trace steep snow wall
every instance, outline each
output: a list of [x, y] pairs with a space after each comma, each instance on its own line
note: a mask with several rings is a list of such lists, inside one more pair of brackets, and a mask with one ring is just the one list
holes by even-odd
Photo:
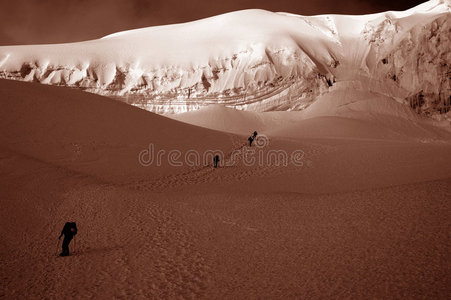
[[409, 105], [420, 113], [446, 112], [450, 108], [451, 52], [450, 32], [451, 12], [449, 0], [434, 0], [404, 12], [390, 12], [360, 16], [325, 15], [308, 17], [283, 13], [273, 13], [261, 10], [247, 10], [226, 14], [189, 23], [145, 28], [112, 34], [101, 39], [70, 44], [17, 46], [0, 46], [0, 78], [4, 78], [68, 86], [116, 98], [151, 111], [161, 113], [189, 111], [214, 102], [241, 109], [259, 111], [284, 110], [303, 110], [319, 96], [327, 93], [337, 81], [353, 82], [354, 87], [392, 97]]

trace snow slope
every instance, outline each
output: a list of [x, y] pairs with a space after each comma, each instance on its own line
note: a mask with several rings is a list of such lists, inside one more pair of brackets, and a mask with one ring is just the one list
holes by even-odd
[[[2, 108], [0, 122], [0, 144], [2, 148], [54, 165], [92, 176], [102, 181], [131, 181], [144, 178], [154, 178], [171, 174], [176, 170], [184, 170], [187, 166], [180, 167], [169, 164], [167, 157], [169, 151], [174, 150], [185, 152], [192, 149], [202, 152], [213, 147], [226, 152], [231, 148], [231, 135], [181, 123], [104, 97], [62, 87], [55, 87], [29, 83], [0, 80], [0, 100]], [[141, 151], [149, 149], [151, 143], [154, 147], [154, 158], [160, 150], [165, 151], [165, 155], [161, 160], [162, 167], [156, 167], [156, 158], [151, 166], [143, 168], [138, 159]]]
[[77, 43], [52, 45], [6, 46], [0, 47], [0, 77], [80, 88], [87, 91], [117, 98], [130, 104], [152, 111], [161, 113], [190, 111], [212, 103], [253, 111], [302, 110], [316, 100], [318, 96], [329, 93], [330, 85], [340, 82], [354, 83], [355, 87], [390, 97], [409, 105], [419, 112], [433, 113], [449, 111], [450, 87], [451, 44], [449, 34], [451, 20], [450, 0], [432, 0], [404, 12], [389, 12], [359, 16], [331, 15], [305, 16], [256, 10], [239, 11], [188, 23], [139, 29], [112, 34], [101, 39]]
[[166, 117], [194, 125], [221, 131], [244, 135], [253, 133], [256, 130], [261, 133], [266, 132], [270, 129], [290, 124], [300, 120], [301, 116], [299, 111], [282, 112], [278, 111], [268, 112], [263, 113], [251, 111], [243, 111], [221, 105], [209, 105], [198, 110], [177, 114], [167, 114]]
[[[118, 298], [166, 299], [179, 298], [233, 299], [268, 298], [413, 298], [444, 299], [449, 295], [450, 263], [445, 259], [450, 252], [451, 168], [449, 140], [386, 139], [382, 134], [390, 128], [409, 137], [412, 119], [405, 128], [386, 123], [386, 127], [372, 126], [372, 120], [322, 115], [290, 124], [280, 116], [304, 113], [300, 112], [276, 112], [261, 114], [213, 107], [208, 109], [219, 118], [209, 120], [211, 127], [220, 128], [223, 120], [232, 119], [245, 131], [273, 115], [268, 143], [258, 148], [244, 146], [247, 137], [187, 125], [104, 97], [66, 88], [0, 79], [0, 296], [7, 299]], [[303, 151], [303, 165], [239, 164], [215, 169], [210, 166], [176, 167], [164, 162], [160, 167], [138, 165], [138, 153], [150, 143], [166, 151], [173, 149], [203, 151], [207, 149], [236, 150], [240, 155], [256, 149], [266, 156], [271, 151]], [[75, 254], [64, 258], [56, 258], [58, 237], [63, 223], [70, 220], [78, 223]], [[334, 140], [322, 133], [324, 129], [335, 133]], [[313, 130], [314, 139], [304, 138], [307, 130]], [[322, 108], [316, 112], [329, 113]], [[367, 138], [351, 139], [359, 135]]]
[[451, 124], [449, 120], [438, 121], [416, 114], [411, 108], [396, 101], [392, 98], [377, 93], [356, 89], [351, 86], [346, 87], [347, 82], [338, 82], [328, 93], [321, 96], [311, 105], [302, 111], [295, 111], [283, 112], [279, 111], [263, 112], [242, 111], [218, 105], [213, 105], [194, 111], [183, 113], [166, 115], [170, 118], [198, 126], [231, 133], [249, 135], [255, 130], [265, 135], [304, 138], [336, 138], [408, 140], [423, 141], [451, 141]]

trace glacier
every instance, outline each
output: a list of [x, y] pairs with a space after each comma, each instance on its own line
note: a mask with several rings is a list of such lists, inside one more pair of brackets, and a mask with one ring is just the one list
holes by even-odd
[[188, 23], [144, 28], [115, 33], [96, 40], [64, 44], [0, 46], [0, 78], [71, 87], [111, 97], [153, 112], [164, 114], [191, 111], [213, 103], [248, 111], [293, 111], [305, 109], [321, 96], [340, 87], [383, 95], [409, 106], [420, 115], [448, 114], [451, 108], [451, 0], [431, 0], [411, 9], [400, 12], [393, 11], [359, 16], [335, 15], [306, 16], [252, 9], [229, 13]]

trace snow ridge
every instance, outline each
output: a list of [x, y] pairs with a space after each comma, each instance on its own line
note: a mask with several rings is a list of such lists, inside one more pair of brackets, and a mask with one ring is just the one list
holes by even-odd
[[262, 10], [245, 10], [187, 23], [130, 30], [109, 35], [101, 39], [77, 43], [49, 45], [9, 46], [0, 47], [0, 78], [39, 82], [45, 84], [69, 86], [116, 98], [136, 106], [159, 113], [182, 112], [196, 109], [214, 102], [241, 109], [259, 111], [284, 110], [302, 110], [331, 89], [337, 81], [358, 81], [363, 88], [405, 102], [420, 113], [448, 112], [450, 105], [451, 75], [450, 26], [451, 6], [449, 0], [433, 0], [403, 12], [389, 12], [360, 16], [326, 15], [308, 17], [284, 13], [274, 13]]

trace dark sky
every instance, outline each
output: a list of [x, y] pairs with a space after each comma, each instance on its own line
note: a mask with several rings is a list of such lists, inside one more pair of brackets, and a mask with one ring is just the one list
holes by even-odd
[[424, 2], [411, 0], [266, 0], [121, 0], [0, 0], [0, 45], [51, 43], [79, 41], [98, 38], [111, 33], [124, 30], [149, 26], [185, 22], [241, 9], [256, 8], [306, 15], [325, 14], [331, 13], [340, 14], [360, 14], [377, 12], [389, 10], [404, 10]]

